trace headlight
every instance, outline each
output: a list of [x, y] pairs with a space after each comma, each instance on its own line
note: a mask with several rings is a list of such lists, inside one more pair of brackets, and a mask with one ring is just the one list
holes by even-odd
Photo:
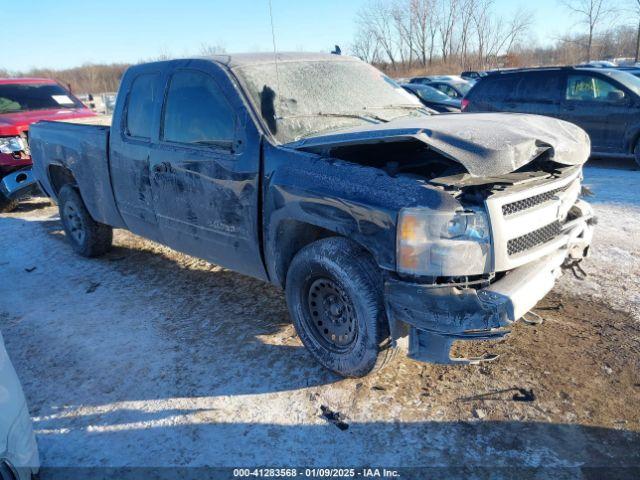
[[397, 238], [397, 266], [399, 272], [420, 276], [464, 276], [488, 273], [491, 265], [491, 242], [489, 224], [486, 214], [481, 210], [468, 210], [451, 212], [440, 212], [419, 208], [407, 208], [400, 211]]
[[10, 154], [22, 151], [26, 152], [28, 151], [26, 142], [23, 138], [19, 136], [13, 137], [0, 137], [0, 153], [6, 154]]

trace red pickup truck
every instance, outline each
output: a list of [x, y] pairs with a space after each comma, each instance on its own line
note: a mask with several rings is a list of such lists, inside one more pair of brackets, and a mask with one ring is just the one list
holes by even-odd
[[73, 95], [54, 80], [43, 78], [0, 78], [0, 212], [9, 211], [16, 207], [18, 197], [32, 181], [30, 167], [32, 162], [28, 141], [28, 129], [31, 124], [41, 120], [63, 120], [93, 116], [96, 115]]

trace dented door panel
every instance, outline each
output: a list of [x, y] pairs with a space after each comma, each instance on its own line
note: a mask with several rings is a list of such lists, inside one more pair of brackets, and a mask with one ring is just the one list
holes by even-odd
[[[257, 168], [258, 150], [237, 155], [223, 150], [202, 150], [177, 147], [161, 146], [153, 149], [151, 158], [152, 168], [151, 183], [156, 214], [164, 243], [183, 252], [203, 258], [220, 265], [259, 278], [265, 278], [259, 251], [257, 224], [258, 174]], [[241, 157], [246, 154], [256, 159], [256, 166], [247, 170], [242, 169]]]
[[[163, 136], [162, 125], [159, 142], [152, 147], [150, 157], [150, 180], [154, 209], [163, 243], [178, 250], [207, 260], [238, 272], [262, 279], [267, 279], [261, 253], [259, 213], [260, 137], [235, 89], [229, 85], [230, 80], [224, 72], [209, 62], [190, 61], [180, 71], [201, 74], [215, 81], [215, 86], [224, 97], [234, 118], [230, 120], [235, 126], [234, 138], [226, 145], [198, 145], [173, 142]], [[166, 91], [165, 96], [165, 113], [168, 95]], [[171, 80], [167, 77], [167, 90]]]

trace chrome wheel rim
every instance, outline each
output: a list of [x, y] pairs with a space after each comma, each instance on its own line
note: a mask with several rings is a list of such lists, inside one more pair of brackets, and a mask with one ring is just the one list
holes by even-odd
[[82, 244], [86, 235], [84, 223], [75, 205], [70, 203], [66, 203], [63, 210], [63, 217], [68, 231], [70, 235], [78, 244]]

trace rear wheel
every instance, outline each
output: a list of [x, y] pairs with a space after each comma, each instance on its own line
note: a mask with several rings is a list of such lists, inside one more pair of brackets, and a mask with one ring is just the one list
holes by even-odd
[[81, 255], [87, 257], [94, 257], [102, 255], [111, 249], [112, 241], [112, 229], [110, 226], [97, 222], [90, 216], [78, 191], [72, 185], [64, 185], [60, 191], [59, 196], [59, 212], [65, 233], [75, 251]]
[[361, 377], [384, 366], [394, 352], [390, 345], [388, 325], [384, 310], [381, 275], [377, 266], [368, 253], [352, 242], [344, 238], [334, 237], [317, 241], [302, 249], [293, 259], [286, 278], [286, 297], [295, 328], [302, 342], [320, 364], [333, 371], [347, 377]]

